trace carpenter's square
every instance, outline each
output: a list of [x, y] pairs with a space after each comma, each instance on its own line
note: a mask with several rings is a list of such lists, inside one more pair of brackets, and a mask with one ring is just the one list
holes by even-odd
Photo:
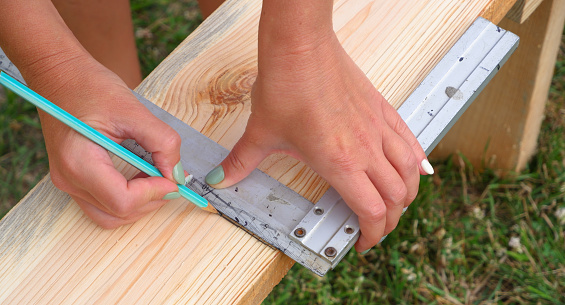
[[[134, 93], [139, 100], [156, 116], [174, 128], [182, 138], [181, 152], [183, 167], [189, 169], [194, 178], [186, 185], [191, 189], [208, 200], [222, 215], [271, 246], [276, 248], [318, 275], [323, 275], [337, 264], [352, 247], [360, 234], [357, 216], [349, 208], [334, 189], [330, 188], [317, 203], [313, 204], [273, 178], [258, 170], [253, 171], [248, 177], [236, 185], [226, 189], [214, 190], [204, 182], [206, 174], [227, 156], [227, 150], [178, 119], [142, 97]], [[518, 45], [519, 37], [479, 17], [403, 104], [398, 111], [418, 140], [428, 155], [431, 151], [505, 62]], [[23, 79], [18, 71], [0, 50], [0, 68], [23, 83]], [[133, 141], [129, 140], [121, 144], [146, 160], [151, 162], [151, 155]]]

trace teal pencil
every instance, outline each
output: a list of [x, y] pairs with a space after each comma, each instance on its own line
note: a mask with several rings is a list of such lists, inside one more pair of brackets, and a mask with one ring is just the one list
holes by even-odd
[[[65, 124], [81, 134], [145, 173], [150, 176], [154, 176], [163, 177], [160, 171], [155, 167], [86, 124], [35, 92], [14, 79], [4, 72], [0, 70], [0, 83], [37, 107]], [[202, 197], [184, 185], [178, 184], [179, 193], [185, 198], [197, 206], [209, 212], [218, 213], [216, 209], [211, 205]]]

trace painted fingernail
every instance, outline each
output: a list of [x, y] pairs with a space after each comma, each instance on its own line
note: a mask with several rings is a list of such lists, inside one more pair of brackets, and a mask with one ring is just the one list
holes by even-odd
[[180, 198], [181, 196], [179, 192], [171, 192], [167, 194], [163, 197], [163, 200], [170, 200]]
[[212, 170], [208, 173], [205, 179], [206, 183], [210, 185], [214, 185], [219, 183], [223, 181], [225, 177], [224, 169], [223, 169], [222, 165], [219, 165]]
[[360, 253], [361, 255], [365, 255], [372, 249], [368, 249]]
[[386, 236], [383, 236], [379, 242], [379, 244], [383, 242], [387, 237], [389, 235], [384, 235]]
[[173, 177], [178, 184], [184, 184], [185, 178], [183, 166], [182, 165], [180, 160], [175, 166], [173, 169]]
[[434, 170], [431, 164], [430, 163], [427, 159], [423, 159], [421, 163], [422, 168], [427, 174], [432, 175], [434, 174]]

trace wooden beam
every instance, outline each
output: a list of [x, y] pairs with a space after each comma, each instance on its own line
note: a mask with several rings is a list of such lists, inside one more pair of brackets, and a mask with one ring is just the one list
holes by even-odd
[[546, 0], [540, 6], [523, 24], [518, 24], [508, 19], [503, 20], [500, 25], [518, 35], [521, 40], [516, 52], [436, 148], [432, 154], [433, 158], [444, 158], [456, 151], [463, 153], [477, 167], [488, 166], [499, 170], [503, 173], [512, 170], [518, 171], [524, 168], [527, 162], [534, 153], [546, 103], [565, 20], [565, 0]]
[[[265, 297], [293, 264], [291, 260], [218, 216], [205, 213], [181, 199], [172, 201], [162, 208], [133, 224], [114, 230], [103, 230], [92, 223], [66, 194], [55, 189], [47, 175], [0, 223], [0, 304], [65, 303], [129, 304], [162, 303], [233, 304], [257, 303]], [[140, 86], [137, 91], [227, 148], [231, 148], [242, 134], [250, 109], [249, 93], [256, 74], [256, 39], [261, 0], [228, 0], [169, 56]], [[335, 4], [335, 29], [345, 48], [392, 105], [398, 106], [442, 57], [456, 40], [479, 15], [489, 12], [493, 15], [507, 14], [500, 7], [510, 7], [514, 1], [493, 0], [399, 1], [337, 0]], [[276, 154], [261, 164], [261, 169], [312, 201], [318, 200], [329, 185], [304, 165], [289, 157]], [[116, 166], [129, 178], [137, 171], [116, 158]]]
[[495, 1], [491, 4], [481, 13], [481, 17], [487, 19], [493, 23], [498, 24], [505, 16], [511, 8], [515, 6], [516, 3], [521, 0], [512, 0], [510, 1]]
[[509, 19], [515, 22], [520, 23], [524, 23], [537, 8], [544, 0], [518, 0], [515, 4], [510, 10], [506, 16]]

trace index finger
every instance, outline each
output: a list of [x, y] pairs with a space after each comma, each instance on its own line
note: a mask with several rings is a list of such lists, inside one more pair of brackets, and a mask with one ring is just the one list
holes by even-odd
[[135, 140], [145, 149], [152, 153], [152, 158], [155, 165], [165, 178], [180, 184], [184, 183], [184, 170], [181, 163], [180, 149], [181, 145], [181, 137], [174, 129], [156, 117], [148, 110], [144, 106], [140, 104], [139, 109], [132, 110], [128, 117], [123, 118], [122, 127], [126, 132], [126, 136]]
[[[384, 115], [385, 120], [391, 129], [395, 132], [410, 146], [416, 157], [419, 163], [420, 173], [421, 175], [429, 174], [433, 174], [433, 169], [427, 160], [427, 156], [421, 145], [416, 137], [405, 122], [398, 113], [394, 107], [387, 103], [382, 103], [383, 117]], [[425, 161], [427, 164], [422, 163]]]

